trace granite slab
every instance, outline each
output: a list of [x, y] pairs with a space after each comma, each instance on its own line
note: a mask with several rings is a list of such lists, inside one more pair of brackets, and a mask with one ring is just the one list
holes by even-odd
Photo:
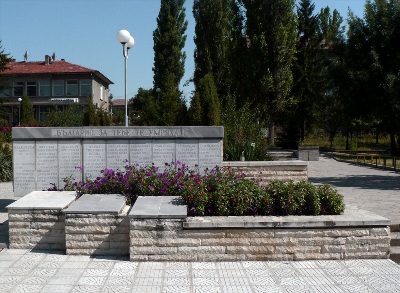
[[6, 207], [9, 211], [12, 210], [61, 210], [67, 207], [76, 200], [76, 191], [34, 191], [14, 202]]
[[117, 194], [84, 194], [79, 198], [65, 210], [65, 214], [84, 214], [88, 213], [93, 214], [101, 214], [105, 213], [118, 215], [123, 209], [126, 205], [125, 203], [126, 201], [124, 196]]
[[149, 219], [153, 218], [166, 219], [185, 219], [187, 216], [187, 206], [183, 204], [183, 200], [179, 197], [169, 196], [152, 196], [144, 197], [140, 196], [136, 201], [129, 214], [129, 218], [145, 218]]

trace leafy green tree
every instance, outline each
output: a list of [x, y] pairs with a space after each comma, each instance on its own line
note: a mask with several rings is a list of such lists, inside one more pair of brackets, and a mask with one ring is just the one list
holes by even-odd
[[184, 66], [186, 54], [183, 50], [186, 40], [185, 32], [187, 28], [187, 24], [185, 10], [184, 6], [185, 0], [161, 0], [161, 5], [157, 21], [157, 27], [153, 33], [154, 47], [154, 65], [153, 69], [154, 75], [154, 89], [158, 88], [162, 89], [160, 102], [161, 116], [161, 121], [167, 125], [173, 125], [178, 122], [182, 104], [181, 102], [181, 93], [179, 90], [179, 85], [184, 73]]
[[195, 92], [191, 100], [190, 106], [188, 112], [188, 118], [190, 125], [192, 125], [197, 126], [202, 125], [202, 105], [199, 92]]
[[172, 73], [167, 73], [165, 81], [163, 82], [164, 86], [162, 91], [160, 94], [160, 104], [159, 108], [160, 118], [161, 125], [173, 126], [174, 125], [183, 125], [187, 124], [187, 110], [185, 102], [182, 98], [181, 92], [177, 90], [175, 83], [174, 76]]
[[[0, 93], [7, 89], [8, 89], [7, 83], [8, 79], [8, 78], [1, 74], [1, 72], [5, 71], [8, 67], [8, 65], [12, 60], [8, 53], [4, 53], [4, 49], [2, 47], [1, 41], [0, 39]], [[3, 109], [1, 107], [3, 100], [4, 99], [0, 98], [0, 125], [8, 125], [8, 121], [2, 117], [5, 117]]]
[[24, 93], [22, 98], [21, 105], [21, 125], [35, 126], [37, 123], [37, 122], [34, 117], [34, 110], [31, 102], [29, 97]]
[[160, 111], [159, 106], [159, 94], [156, 93], [154, 89], [147, 89], [139, 88], [138, 92], [135, 96], [130, 102], [131, 108], [131, 120], [133, 125], [150, 126], [154, 126], [161, 125], [161, 123], [159, 115]]
[[94, 104], [93, 103], [92, 99], [91, 99], [85, 109], [83, 120], [83, 125], [86, 126], [99, 126], [100, 123], [99, 118], [96, 112], [97, 112]]
[[324, 54], [324, 60], [322, 75], [323, 79], [320, 88], [323, 94], [320, 96], [317, 109], [319, 124], [327, 133], [332, 147], [333, 140], [337, 132], [341, 128], [345, 130], [350, 123], [349, 120], [353, 119], [355, 109], [350, 109], [354, 106], [350, 102], [350, 86], [347, 71], [347, 66], [344, 57], [346, 54], [346, 47], [344, 39], [344, 32], [343, 19], [337, 10], [330, 11], [329, 7], [321, 9], [319, 16], [319, 28], [323, 43], [322, 50]]
[[317, 105], [323, 94], [323, 85], [324, 83], [323, 72], [326, 66], [326, 57], [321, 46], [323, 45], [323, 37], [320, 31], [319, 26], [318, 15], [314, 14], [315, 5], [309, 0], [301, 0], [297, 7], [298, 24], [297, 25], [297, 37], [295, 61], [293, 65], [293, 76], [294, 80], [292, 92], [293, 100], [293, 112], [292, 119], [295, 119], [300, 131], [300, 140], [304, 140], [306, 131], [311, 131], [315, 125], [317, 120]]
[[[7, 88], [5, 83], [8, 81], [8, 78], [3, 75], [1, 75], [1, 72], [5, 71], [8, 67], [8, 65], [12, 60], [12, 58], [8, 55], [10, 54], [5, 53], [0, 40], [0, 92]], [[0, 101], [1, 103], [1, 98]]]
[[241, 0], [246, 11], [246, 32], [250, 40], [249, 49], [251, 52], [251, 70], [253, 74], [252, 80], [255, 91], [255, 100], [256, 104], [261, 110], [263, 117], [269, 119], [270, 129], [270, 142], [274, 145], [275, 129], [275, 124], [286, 105], [293, 82], [292, 67], [296, 49], [296, 35], [297, 19], [294, 9], [294, 0], [277, 0], [273, 1], [265, 0], [256, 1], [250, 0]]
[[49, 127], [67, 127], [82, 126], [83, 122], [82, 109], [75, 105], [69, 105], [63, 109], [55, 106], [45, 117], [43, 122], [44, 126]]
[[231, 78], [232, 73], [230, 61], [230, 55], [233, 47], [236, 40], [235, 36], [236, 20], [238, 17], [238, 8], [235, 0], [216, 0], [212, 1], [206, 0], [195, 0], [193, 6], [193, 13], [196, 24], [194, 41], [196, 46], [194, 56], [195, 61], [194, 82], [196, 87], [204, 76], [210, 73], [213, 75], [219, 96], [227, 96], [232, 83]]
[[351, 14], [348, 21], [349, 25], [348, 40], [348, 56], [357, 56], [358, 60], [353, 60], [354, 64], [347, 62], [350, 74], [354, 80], [354, 91], [360, 90], [360, 95], [365, 93], [364, 98], [359, 105], [364, 108], [363, 118], [369, 120], [378, 118], [381, 122], [381, 126], [390, 134], [391, 144], [391, 151], [394, 155], [399, 152], [400, 146], [396, 141], [396, 135], [399, 139], [400, 119], [400, 78], [399, 74], [400, 62], [400, 46], [399, 42], [400, 32], [400, 0], [370, 0], [365, 3], [364, 16], [362, 19]]
[[192, 120], [192, 124], [198, 123], [200, 119], [200, 124], [196, 125], [220, 125], [220, 103], [218, 98], [217, 89], [214, 83], [214, 79], [211, 73], [204, 76], [199, 82], [198, 88], [193, 98], [192, 104], [195, 108], [190, 110], [191, 116], [195, 120]]

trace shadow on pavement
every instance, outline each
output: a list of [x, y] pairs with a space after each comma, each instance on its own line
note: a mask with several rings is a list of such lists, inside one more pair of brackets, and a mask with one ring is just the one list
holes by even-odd
[[309, 180], [314, 183], [325, 183], [330, 184], [337, 187], [358, 187], [364, 189], [390, 190], [400, 190], [400, 177], [375, 175], [351, 175], [344, 177], [325, 177], [323, 178], [309, 177]]
[[6, 205], [7, 206], [12, 203], [16, 201], [13, 199], [0, 199], [0, 213], [6, 213], [9, 211], [6, 209]]

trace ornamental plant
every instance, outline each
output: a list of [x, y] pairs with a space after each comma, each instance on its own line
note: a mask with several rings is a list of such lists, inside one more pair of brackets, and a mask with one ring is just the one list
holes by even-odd
[[[265, 187], [260, 187], [254, 179], [247, 179], [243, 173], [239, 173], [236, 169], [230, 168], [216, 167], [211, 170], [207, 169], [201, 174], [178, 161], [170, 164], [166, 163], [163, 169], [157, 167], [153, 164], [149, 166], [126, 166], [124, 171], [108, 169], [101, 170], [101, 175], [94, 180], [86, 180], [77, 182], [71, 177], [64, 179], [65, 185], [61, 190], [75, 190], [78, 197], [84, 194], [121, 194], [125, 196], [128, 204], [133, 205], [138, 196], [181, 196], [188, 209], [188, 216], [240, 216], [273, 215], [283, 216], [288, 215], [304, 215], [339, 214], [344, 211], [343, 196], [339, 195], [330, 185], [324, 185], [317, 188], [307, 181], [273, 181]], [[55, 185], [49, 190], [59, 190]]]

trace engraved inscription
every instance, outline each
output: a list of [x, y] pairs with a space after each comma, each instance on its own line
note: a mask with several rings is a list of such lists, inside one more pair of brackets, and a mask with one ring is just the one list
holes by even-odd
[[198, 170], [199, 159], [198, 161], [199, 155], [198, 140], [177, 140], [176, 145], [176, 160], [181, 162], [182, 164], [186, 164], [189, 168], [190, 169], [198, 171], [197, 168]]
[[106, 142], [103, 140], [87, 140], [83, 142], [83, 169], [85, 177], [92, 178], [90, 179], [95, 179], [101, 174], [101, 170], [104, 170], [106, 167]]
[[217, 164], [220, 166], [222, 162], [221, 153], [221, 144], [220, 140], [204, 140], [199, 142], [199, 165], [200, 171], [202, 171], [207, 168], [210, 169], [214, 168]]
[[151, 140], [130, 140], [130, 163], [135, 166], [137, 163], [141, 166], [147, 166], [151, 165], [153, 161], [152, 156], [152, 145]]
[[129, 146], [128, 141], [124, 140], [109, 140], [107, 143], [107, 162], [106, 167], [115, 170], [119, 169], [120, 170], [124, 170], [124, 168], [128, 163], [129, 165]]
[[150, 137], [148, 138], [157, 137], [183, 137], [185, 134], [185, 129], [181, 127], [173, 128], [175, 127], [167, 128], [155, 128], [141, 128], [119, 129], [114, 128], [104, 129], [93, 128], [89, 129], [68, 128], [60, 129], [51, 129], [51, 136], [60, 138], [69, 137], [83, 137], [87, 138], [104, 137]]
[[58, 185], [59, 181], [58, 170], [58, 160], [57, 141], [38, 141], [36, 144], [36, 174], [37, 190], [46, 190], [51, 187], [51, 183]]
[[82, 153], [81, 144], [79, 140], [71, 140], [67, 141], [58, 141], [58, 149], [59, 171], [59, 187], [65, 186], [63, 180], [68, 177], [73, 177], [71, 178], [77, 181], [82, 181], [82, 173], [79, 169], [82, 165]]
[[153, 140], [153, 149], [152, 147], [153, 153], [153, 161], [155, 165], [156, 166], [161, 168], [162, 171], [166, 163], [176, 162], [175, 155], [175, 144], [173, 141], [169, 140]]
[[13, 155], [14, 163], [13, 161], [14, 177], [14, 196], [23, 196], [27, 194], [32, 191], [36, 190], [35, 173], [35, 166], [36, 162], [35, 157], [35, 142], [31, 141], [13, 141]]

